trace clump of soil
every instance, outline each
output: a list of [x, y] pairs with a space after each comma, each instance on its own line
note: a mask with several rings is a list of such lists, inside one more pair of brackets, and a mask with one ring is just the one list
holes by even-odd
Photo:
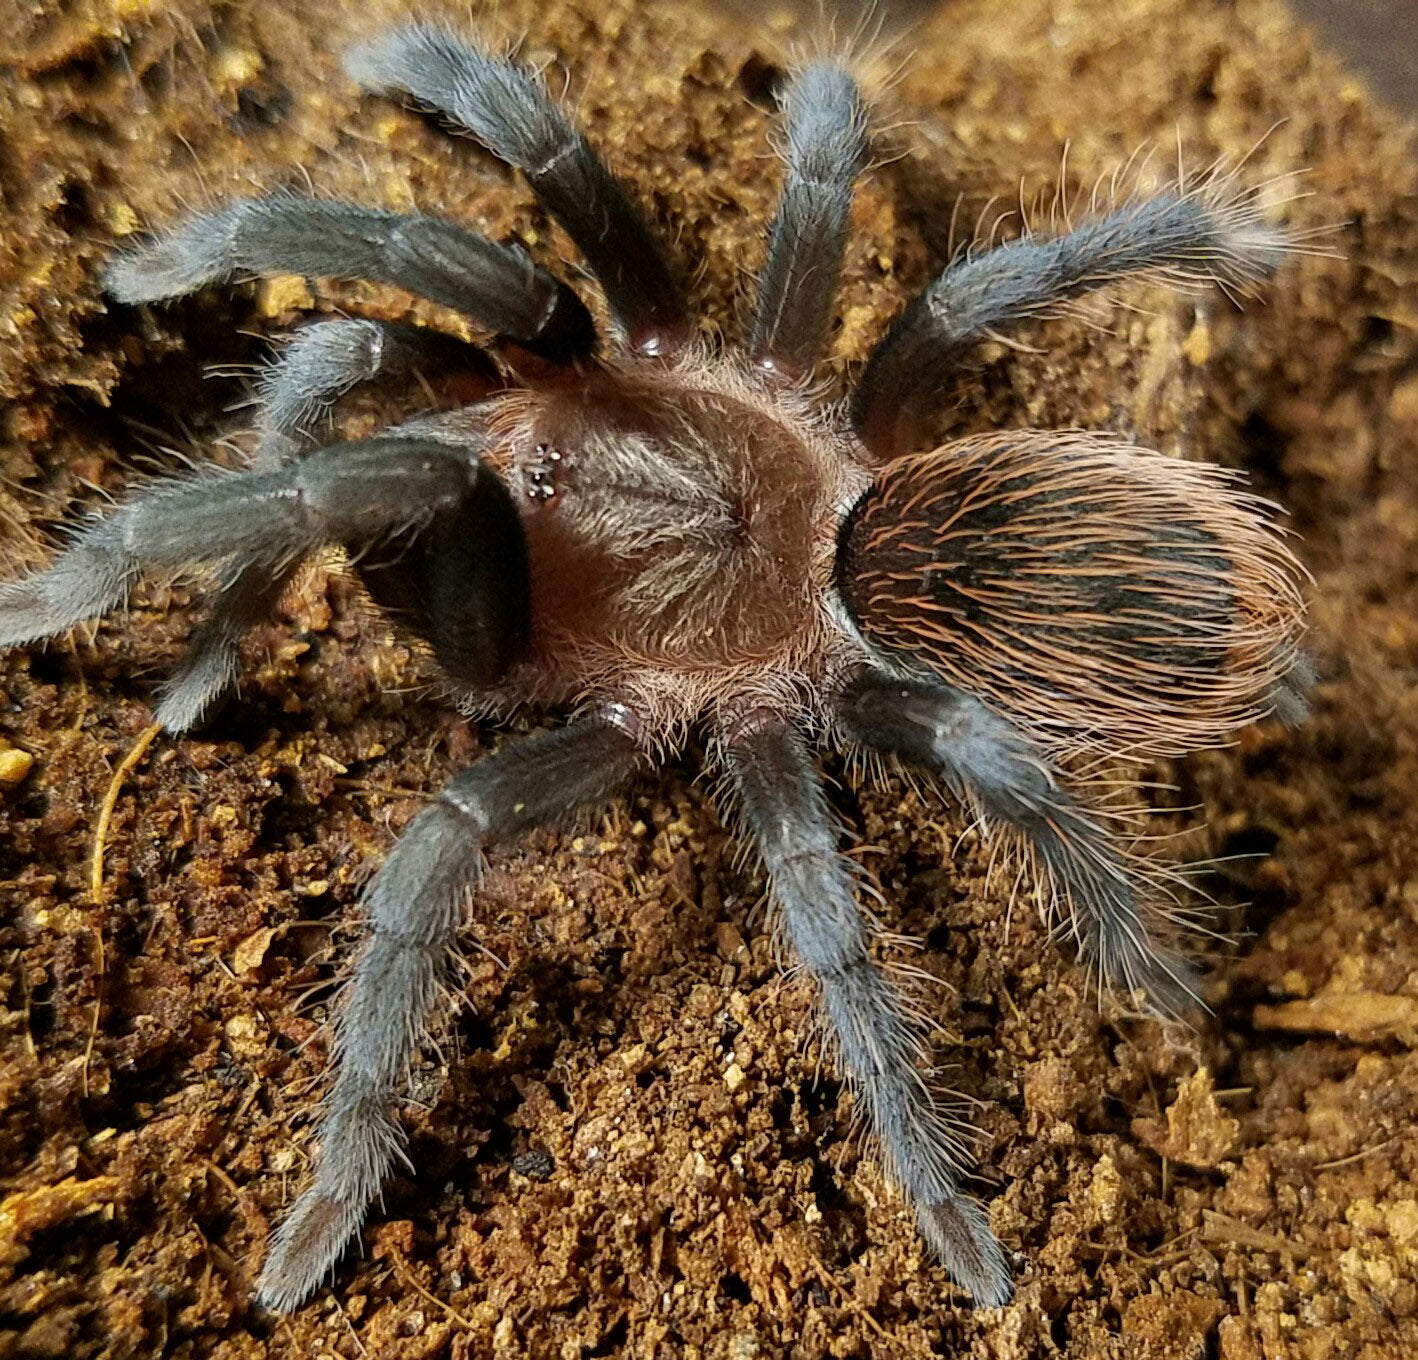
[[[1418, 587], [1418, 208], [1410, 138], [1273, 0], [1141, 0], [1126, 13], [1059, 0], [962, 0], [921, 25], [882, 121], [900, 120], [856, 205], [834, 364], [848, 376], [895, 310], [946, 258], [956, 197], [969, 223], [992, 195], [1056, 186], [1064, 140], [1075, 192], [1149, 140], [1197, 165], [1249, 151], [1256, 179], [1306, 167], [1298, 224], [1336, 224], [1324, 257], [1297, 256], [1254, 308], [1150, 294], [1104, 331], [1067, 320], [984, 354], [943, 421], [956, 431], [1023, 425], [1108, 427], [1167, 450], [1238, 467], [1289, 508], [1314, 580], [1315, 715], [1297, 732], [1263, 725], [1230, 750], [1144, 773], [1184, 853], [1217, 859], [1202, 885], [1221, 902], [1209, 1014], [1191, 1032], [1097, 1012], [1081, 979], [989, 869], [990, 855], [956, 813], [895, 781], [879, 787], [836, 766], [835, 804], [885, 900], [888, 926], [926, 940], [933, 1056], [986, 1131], [981, 1183], [1019, 1279], [1009, 1308], [976, 1314], [923, 1253], [908, 1214], [854, 1138], [838, 1082], [818, 1068], [805, 986], [781, 979], [754, 911], [762, 883], [737, 861], [688, 760], [576, 835], [543, 834], [494, 858], [454, 1020], [421, 1060], [403, 1116], [418, 1177], [400, 1176], [331, 1289], [286, 1321], [253, 1311], [249, 1289], [267, 1234], [304, 1174], [331, 987], [352, 944], [359, 879], [434, 788], [503, 733], [467, 725], [417, 690], [421, 663], [390, 641], [338, 570], [316, 570], [255, 647], [240, 699], [196, 738], [155, 741], [120, 772], [149, 722], [152, 690], [199, 615], [195, 591], [150, 588], [125, 619], [0, 662], [0, 1024], [0, 1356], [1024, 1356], [1372, 1359], [1418, 1353]], [[163, 310], [106, 307], [95, 272], [117, 237], [224, 198], [282, 184], [451, 214], [553, 261], [573, 255], [522, 184], [478, 149], [350, 87], [334, 60], [350, 34], [395, 20], [401, 4], [74, 3], [26, 10], [3, 53], [0, 92], [0, 526], [10, 569], [38, 559], [48, 530], [148, 472], [224, 451], [246, 370], [301, 316], [348, 307], [450, 323], [387, 289], [280, 283], [211, 292]], [[698, 313], [737, 335], [776, 189], [770, 94], [791, 16], [768, 13], [753, 32], [694, 6], [516, 0], [494, 16], [531, 60], [561, 60], [582, 121], [673, 240]], [[390, 412], [377, 403], [350, 414], [355, 430]]]

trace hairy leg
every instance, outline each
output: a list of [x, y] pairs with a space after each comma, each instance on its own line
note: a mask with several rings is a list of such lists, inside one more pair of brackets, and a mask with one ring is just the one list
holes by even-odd
[[829, 812], [805, 742], [794, 728], [768, 717], [745, 721], [725, 737], [724, 755], [744, 827], [765, 861], [781, 930], [818, 985], [839, 1056], [889, 1164], [915, 1209], [923, 1234], [953, 1276], [983, 1307], [1003, 1304], [1012, 1292], [1006, 1261], [982, 1207], [958, 1188], [969, 1154], [914, 1067], [911, 1031], [899, 997], [870, 957], [848, 867], [837, 849]]
[[242, 643], [248, 631], [270, 618], [296, 571], [294, 566], [281, 569], [248, 567], [223, 584], [211, 600], [207, 617], [195, 629], [177, 666], [159, 687], [154, 719], [167, 733], [180, 734], [196, 730], [212, 717], [239, 677]]
[[229, 581], [248, 567], [275, 577], [321, 546], [334, 543], [358, 547], [417, 530], [435, 516], [475, 500], [505, 502], [507, 493], [495, 475], [481, 464], [475, 451], [420, 439], [385, 437], [356, 443], [331, 445], [302, 462], [276, 471], [211, 472], [160, 482], [104, 519], [91, 521], [46, 571], [0, 586], [0, 646], [13, 646], [55, 634], [120, 606], [142, 574], [207, 566], [223, 572]]
[[356, 1233], [400, 1149], [401, 1137], [391, 1106], [436, 998], [453, 937], [480, 876], [482, 847], [490, 841], [507, 838], [613, 796], [632, 776], [640, 754], [629, 713], [617, 708], [559, 730], [531, 737], [483, 760], [454, 779], [433, 804], [415, 818], [369, 886], [363, 901], [372, 933], [359, 958], [338, 1019], [332, 1062], [336, 1073], [319, 1132], [320, 1148], [312, 1181], [278, 1230], [257, 1284], [262, 1304], [284, 1312], [295, 1308], [317, 1288]]
[[441, 218], [379, 210], [340, 201], [276, 194], [231, 202], [214, 213], [191, 218], [170, 231], [116, 255], [105, 269], [105, 289], [120, 302], [141, 303], [170, 299], [244, 275], [263, 277], [284, 273], [388, 283], [463, 313], [482, 327], [550, 359], [568, 359], [588, 353], [595, 344], [594, 327], [583, 303], [570, 288], [536, 265], [519, 246], [494, 243]]
[[812, 62], [795, 76], [786, 91], [786, 176], [759, 285], [759, 297], [749, 348], [756, 364], [795, 382], [809, 376], [825, 345], [848, 228], [854, 181], [867, 155], [865, 112], [857, 83], [843, 66], [834, 62]]
[[[406, 371], [423, 361], [442, 364], [480, 355], [478, 351], [453, 338], [411, 327], [360, 319], [319, 322], [300, 330], [260, 382], [260, 440], [252, 463], [259, 470], [275, 470], [305, 453], [313, 442], [311, 427], [345, 392], [379, 375]], [[206, 719], [238, 678], [242, 638], [250, 629], [270, 616], [299, 564], [278, 571], [259, 565], [245, 568], [224, 584], [211, 602], [209, 614], [194, 633], [178, 666], [162, 686], [154, 719], [167, 730], [176, 733], [192, 730]]]
[[1132, 278], [1152, 278], [1181, 288], [1217, 284], [1228, 290], [1246, 291], [1281, 263], [1287, 251], [1285, 234], [1261, 220], [1255, 192], [1240, 188], [1231, 176], [1216, 172], [1192, 189], [1132, 200], [1058, 237], [1029, 236], [955, 262], [913, 299], [871, 354], [853, 400], [853, 422], [872, 456], [881, 461], [915, 450], [923, 421], [934, 407], [939, 385], [969, 346], [1023, 319], [1044, 315], [1085, 294]]
[[451, 336], [419, 327], [364, 319], [333, 319], [307, 325], [297, 332], [265, 371], [258, 384], [259, 443], [252, 464], [262, 470], [279, 467], [306, 453], [318, 442], [315, 428], [340, 398], [359, 385], [383, 377], [409, 373], [422, 368], [445, 369], [480, 366], [487, 362], [481, 350]]
[[542, 203], [571, 236], [604, 289], [615, 322], [633, 348], [644, 354], [666, 353], [681, 346], [691, 334], [680, 297], [655, 236], [583, 136], [570, 125], [538, 79], [434, 25], [410, 25], [394, 29], [353, 48], [346, 56], [347, 73], [372, 93], [404, 95], [443, 114], [503, 160], [523, 172]]
[[1299, 652], [1289, 673], [1275, 685], [1271, 695], [1274, 714], [1288, 727], [1297, 727], [1308, 717], [1310, 710], [1310, 693], [1318, 683], [1319, 677], [1312, 658], [1304, 652]]
[[1172, 1017], [1197, 1004], [1196, 980], [1188, 963], [1158, 938], [1129, 866], [1103, 827], [1063, 784], [1061, 776], [1017, 728], [970, 695], [945, 685], [901, 679], [882, 672], [864, 672], [844, 688], [836, 715], [845, 737], [863, 747], [899, 756], [942, 775], [955, 795], [981, 811], [989, 821], [1016, 833], [1044, 870], [1064, 905], [1083, 961], [1102, 987], [1126, 994], [1141, 988], [1155, 1012]]

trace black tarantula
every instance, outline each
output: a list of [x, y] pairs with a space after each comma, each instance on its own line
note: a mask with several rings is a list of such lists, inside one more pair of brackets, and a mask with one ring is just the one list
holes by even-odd
[[847, 407], [825, 402], [809, 383], [828, 333], [854, 182], [868, 155], [865, 102], [845, 60], [809, 60], [784, 87], [786, 174], [745, 353], [715, 354], [696, 338], [660, 244], [591, 148], [532, 75], [441, 28], [414, 24], [356, 46], [345, 67], [366, 89], [434, 110], [520, 171], [579, 248], [605, 294], [614, 329], [604, 346], [580, 297], [515, 245], [497, 244], [443, 219], [283, 194], [236, 201], [114, 258], [105, 285], [119, 303], [151, 303], [239, 277], [283, 274], [379, 280], [456, 309], [496, 341], [515, 382], [477, 405], [411, 420], [360, 441], [314, 447], [308, 432], [339, 397], [367, 378], [447, 362], [448, 348], [428, 331], [358, 319], [327, 320], [302, 331], [264, 378], [257, 451], [250, 469], [171, 477], [82, 528], [46, 571], [0, 587], [0, 645], [19, 646], [120, 607], [144, 574], [205, 568], [216, 582], [210, 612], [161, 696], [156, 719], [172, 733], [191, 729], [234, 682], [243, 633], [269, 616], [304, 559], [331, 544], [347, 550], [370, 593], [427, 645], [468, 712], [502, 715], [529, 705], [575, 709], [567, 725], [523, 740], [461, 772], [413, 822], [364, 892], [370, 931], [340, 1009], [315, 1175], [276, 1235], [258, 1285], [263, 1303], [286, 1311], [309, 1297], [356, 1233], [402, 1144], [391, 1106], [428, 1017], [487, 845], [612, 798], [648, 760], [663, 760], [700, 729], [742, 835], [765, 861], [778, 932], [818, 987], [827, 1030], [871, 1132], [935, 1254], [982, 1306], [1007, 1301], [1011, 1274], [982, 1204], [962, 1192], [969, 1142], [917, 1073], [910, 1010], [876, 961], [812, 753], [820, 740], [921, 765], [1032, 858], [1096, 982], [1174, 1015], [1195, 991], [1153, 881], [1064, 768], [1069, 755], [1174, 754], [1208, 744], [1273, 711], [1291, 720], [1303, 711], [1301, 572], [1265, 508], [1224, 474], [1133, 447], [1115, 435], [1016, 430], [921, 449], [940, 380], [979, 339], [1131, 276], [1244, 290], [1282, 261], [1286, 237], [1261, 220], [1257, 195], [1220, 170], [1152, 197], [1121, 195], [1068, 230], [960, 255], [909, 304], [871, 355]]

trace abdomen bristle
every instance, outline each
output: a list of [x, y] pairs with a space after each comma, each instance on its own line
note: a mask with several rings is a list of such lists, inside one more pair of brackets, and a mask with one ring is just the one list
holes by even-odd
[[1237, 488], [1233, 474], [1140, 450], [1110, 436], [1026, 431], [972, 438], [889, 464], [862, 499], [842, 531], [837, 587], [863, 634], [879, 648], [919, 663], [1043, 734], [1169, 755], [1221, 742], [1237, 728], [1266, 714], [1297, 663], [1304, 616], [1302, 573], [1266, 503]]

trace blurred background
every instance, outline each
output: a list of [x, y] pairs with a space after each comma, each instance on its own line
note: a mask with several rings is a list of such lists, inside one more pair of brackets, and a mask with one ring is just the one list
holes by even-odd
[[[1418, 115], [1418, 0], [1288, 0], [1291, 8], [1318, 31], [1333, 48], [1344, 54], [1377, 94], [1409, 115]], [[888, 28], [906, 26], [922, 15], [949, 4], [951, 0], [780, 0], [766, 4], [761, 0], [717, 0], [724, 7], [752, 15], [758, 23], [775, 10], [792, 13], [828, 11], [849, 20], [869, 9], [883, 16]], [[1208, 0], [1216, 6], [1221, 0]]]
[[1344, 53], [1363, 74], [1377, 94], [1410, 114], [1418, 113], [1418, 4], [1413, 0], [1290, 0], [1291, 7], [1326, 37], [1336, 49]]

